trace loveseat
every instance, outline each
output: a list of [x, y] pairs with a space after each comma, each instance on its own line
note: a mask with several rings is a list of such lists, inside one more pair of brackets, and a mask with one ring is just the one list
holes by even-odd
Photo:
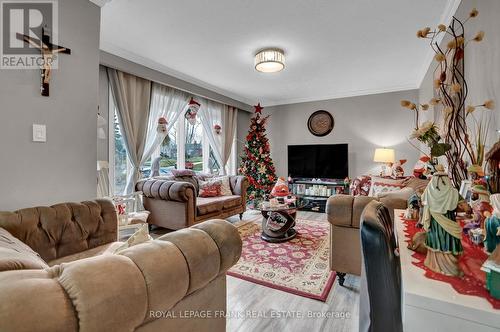
[[373, 196], [336, 195], [329, 198], [327, 202], [326, 211], [328, 220], [330, 224], [330, 269], [337, 272], [339, 279], [339, 284], [343, 285], [346, 274], [360, 275], [361, 271], [360, 219], [364, 209], [371, 201], [376, 200], [381, 201], [388, 209], [394, 221], [394, 209], [406, 209], [408, 198], [415, 191], [422, 192], [429, 181], [410, 177], [401, 180], [401, 190], [383, 193]]
[[246, 193], [248, 185], [248, 179], [243, 176], [229, 176], [229, 181], [231, 189], [232, 195], [228, 196], [208, 197], [198, 197], [199, 187], [198, 182], [200, 178], [196, 176], [186, 176], [182, 177], [158, 177], [140, 180], [136, 186], [136, 190], [143, 192], [143, 204], [146, 210], [150, 211], [148, 219], [149, 224], [169, 229], [176, 230], [188, 227], [208, 219], [218, 218], [222, 219], [239, 214], [240, 218], [246, 209]]
[[[68, 203], [45, 207], [28, 208], [12, 212], [0, 212], [0, 331], [48, 331], [52, 332], [91, 331], [225, 331], [226, 289], [226, 271], [239, 259], [242, 242], [235, 227], [223, 220], [210, 220], [190, 228], [170, 233], [154, 240], [133, 246], [116, 254], [112, 252], [117, 246], [117, 217], [113, 204], [107, 200], [97, 200], [80, 203]], [[207, 313], [188, 317], [188, 313]]]

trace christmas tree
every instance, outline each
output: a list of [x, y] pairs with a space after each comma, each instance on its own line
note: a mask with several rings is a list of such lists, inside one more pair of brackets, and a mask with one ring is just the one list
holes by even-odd
[[270, 156], [270, 147], [269, 142], [266, 136], [266, 131], [265, 126], [269, 116], [262, 116], [262, 108], [259, 103], [255, 108], [255, 114], [251, 119], [250, 128], [247, 136], [241, 163], [239, 170], [240, 174], [247, 176], [249, 180], [249, 185], [247, 193], [249, 200], [264, 198], [265, 194], [269, 194], [276, 180], [275, 168], [272, 160]]

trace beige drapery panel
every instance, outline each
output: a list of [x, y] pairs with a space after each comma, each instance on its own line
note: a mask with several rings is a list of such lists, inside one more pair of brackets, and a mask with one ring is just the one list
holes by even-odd
[[223, 161], [223, 168], [225, 168], [229, 160], [231, 154], [235, 136], [237, 128], [237, 121], [238, 109], [230, 106], [224, 106], [222, 123], [223, 137], [222, 147], [223, 153], [222, 157]]
[[132, 165], [132, 171], [128, 178], [124, 194], [129, 194], [133, 192], [135, 188], [135, 184], [139, 177], [139, 171], [141, 160], [145, 150], [149, 117], [149, 113], [151, 94], [151, 81], [113, 69], [107, 68], [109, 82], [117, 111], [118, 119], [122, 129], [122, 135], [124, 139], [127, 152], [130, 161]]

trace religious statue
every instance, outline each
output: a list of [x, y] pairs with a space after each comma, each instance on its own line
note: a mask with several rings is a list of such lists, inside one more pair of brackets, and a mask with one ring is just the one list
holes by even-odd
[[481, 268], [486, 274], [486, 287], [490, 293], [492, 297], [497, 298], [495, 299], [500, 299], [500, 246], [497, 246], [495, 250], [491, 254], [488, 259], [484, 262]]
[[488, 253], [492, 253], [498, 246], [500, 243], [500, 194], [495, 194], [490, 196], [490, 201], [493, 207], [493, 213], [486, 219], [485, 224], [485, 248]]
[[453, 187], [449, 178], [442, 165], [436, 165], [436, 171], [426, 188], [422, 197], [423, 211], [422, 220], [423, 226], [426, 231], [426, 237], [425, 244], [428, 249], [424, 264], [433, 271], [439, 273], [452, 276], [462, 276], [463, 274], [458, 265], [458, 256], [462, 254], [463, 250], [461, 242], [462, 230], [455, 218], [456, 214], [456, 209], [460, 200], [458, 190]]
[[486, 218], [490, 216], [493, 209], [490, 203], [489, 193], [485, 186], [481, 182], [477, 182], [471, 189], [472, 195], [470, 204], [473, 215], [472, 220], [466, 220], [466, 224], [464, 225], [463, 232], [470, 235], [475, 232], [478, 235], [477, 229], [484, 229], [484, 223]]
[[481, 184], [477, 184], [472, 187], [472, 194], [471, 207], [473, 211], [474, 217], [474, 221], [479, 227], [483, 228], [485, 219], [490, 215], [493, 209], [490, 203], [490, 194], [485, 185]]

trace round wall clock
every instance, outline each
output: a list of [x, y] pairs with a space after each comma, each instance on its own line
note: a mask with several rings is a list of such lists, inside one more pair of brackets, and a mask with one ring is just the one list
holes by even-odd
[[308, 128], [311, 133], [316, 136], [322, 137], [328, 135], [333, 129], [335, 124], [333, 116], [328, 112], [324, 110], [318, 110], [312, 114], [309, 118], [308, 123]]

